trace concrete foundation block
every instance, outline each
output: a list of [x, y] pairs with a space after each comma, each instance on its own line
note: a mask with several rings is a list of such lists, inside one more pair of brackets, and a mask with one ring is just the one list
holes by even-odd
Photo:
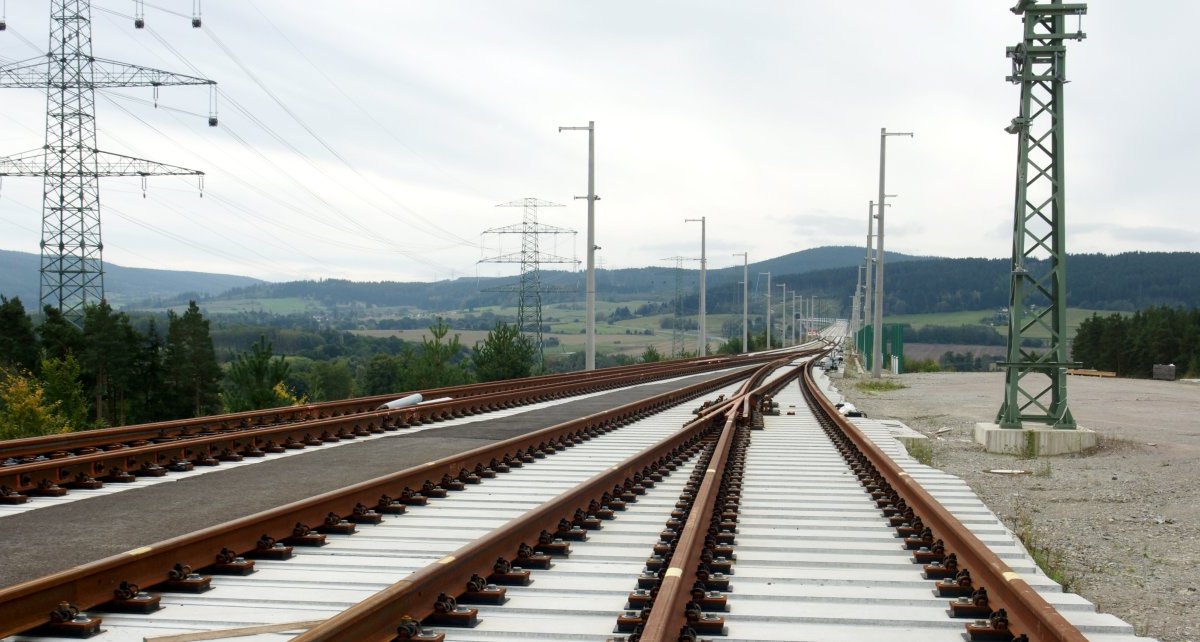
[[1098, 445], [1098, 434], [1091, 430], [1082, 428], [1071, 430], [1055, 429], [1047, 426], [1027, 425], [1021, 429], [1003, 429], [994, 423], [975, 423], [974, 440], [983, 445], [988, 452], [1018, 455], [1027, 457], [1050, 456], [1082, 452]]

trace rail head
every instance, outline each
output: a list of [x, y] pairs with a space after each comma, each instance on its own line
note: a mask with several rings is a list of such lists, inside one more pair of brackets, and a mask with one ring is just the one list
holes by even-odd
[[539, 533], [575, 510], [586, 507], [607, 489], [664, 458], [718, 423], [731, 425], [733, 415], [742, 405], [741, 397], [736, 396], [706, 408], [697, 418], [656, 444], [553, 499], [433, 564], [419, 570], [397, 583], [298, 636], [295, 642], [338, 642], [351, 639], [369, 642], [392, 640], [406, 616], [420, 621], [435, 612], [434, 599], [439, 593], [460, 594], [473, 574], [483, 574], [491, 568], [497, 557], [508, 557], [524, 543], [536, 540]]
[[[48, 621], [50, 613], [63, 601], [70, 602], [82, 609], [88, 609], [112, 600], [113, 591], [124, 580], [148, 588], [165, 580], [167, 571], [177, 562], [199, 569], [210, 565], [221, 550], [227, 548], [239, 554], [256, 550], [263, 535], [279, 540], [285, 539], [297, 523], [320, 524], [329, 514], [350, 515], [355, 504], [373, 505], [382, 494], [398, 495], [402, 487], [420, 488], [423, 481], [443, 479], [444, 475], [454, 476], [514, 452], [538, 447], [542, 442], [563, 443], [569, 436], [596, 426], [611, 428], [617, 422], [671, 403], [679, 403], [715, 388], [746, 377], [745, 370], [739, 369], [708, 380], [499, 442], [314, 497], [121, 554], [0, 590], [0, 611], [7, 615], [0, 620], [0, 637], [31, 629]], [[710, 420], [716, 412], [726, 412], [733, 401], [729, 400], [708, 410], [695, 421]]]
[[829, 420], [848, 437], [881, 476], [944, 545], [946, 553], [955, 553], [959, 567], [969, 570], [975, 586], [985, 588], [993, 611], [1003, 608], [1007, 613], [1010, 631], [1027, 634], [1031, 640], [1061, 642], [1084, 642], [1088, 639], [947, 509], [885, 453], [855, 425], [840, 414], [830, 401], [817, 389], [810, 364], [803, 371], [803, 385], [806, 395]]

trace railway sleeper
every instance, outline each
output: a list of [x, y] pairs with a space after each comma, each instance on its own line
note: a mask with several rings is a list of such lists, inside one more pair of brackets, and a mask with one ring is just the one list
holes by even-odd
[[[556, 533], [542, 532], [536, 547], [522, 546], [517, 558], [522, 566], [510, 567], [505, 574], [528, 578], [530, 567], [548, 566], [552, 555], [569, 555], [568, 539], [586, 541], [586, 530], [598, 526], [601, 519], [609, 519], [662, 478], [662, 472], [674, 469], [684, 456], [689, 456], [701, 447], [698, 436], [672, 451], [673, 459], [665, 455], [613, 488], [622, 498], [605, 493], [597, 500], [589, 502], [587, 511], [576, 511], [573, 522], [561, 517]], [[216, 562], [205, 567], [208, 572], [250, 573], [255, 563], [247, 558], [268, 559], [285, 559], [291, 556], [293, 546], [318, 546], [324, 544], [326, 533], [353, 533], [355, 524], [330, 511], [323, 524], [314, 530], [301, 523], [296, 524], [291, 535], [280, 542], [264, 534], [252, 549], [240, 557], [227, 547], [217, 555]], [[211, 578], [196, 573], [185, 563], [179, 562], [169, 571], [167, 580], [152, 585], [155, 590], [201, 592], [211, 586]], [[615, 429], [633, 420], [629, 419], [562, 435], [539, 445], [531, 459], [544, 458], [546, 452], [553, 453]], [[110, 481], [129, 482], [136, 477], [124, 467], [141, 462], [140, 472], [162, 469], [156, 462], [166, 460], [167, 453], [155, 451], [147, 462], [131, 457], [117, 465], [108, 466]], [[176, 456], [172, 462], [190, 465], [219, 465], [220, 461], [212, 456], [222, 447], [215, 442], [195, 450], [181, 449], [177, 451], [189, 459]], [[522, 458], [505, 454], [505, 462], [491, 460], [495, 467], [477, 464], [474, 471], [462, 468], [463, 478], [495, 477], [495, 469], [505, 470], [522, 465]], [[237, 449], [227, 447], [220, 450], [223, 460], [257, 450], [255, 443], [233, 442]], [[380, 512], [359, 503], [354, 512], [359, 518], [380, 519]], [[440, 639], [437, 634], [419, 631], [415, 638], [398, 629], [398, 639]], [[415, 502], [447, 491], [436, 487], [427, 495], [408, 492], [407, 500]], [[392, 501], [384, 494], [377, 507], [394, 507], [403, 511], [405, 500]], [[336, 438], [326, 429], [321, 436], [326, 442], [346, 435], [344, 427]], [[134, 606], [145, 599], [139, 590], [123, 598], [135, 600]], [[306, 441], [322, 442], [307, 430], [303, 434]], [[95, 462], [92, 466], [97, 473], [107, 468], [104, 462]], [[288, 449], [268, 441], [265, 446], [282, 451]], [[304, 448], [289, 435], [290, 443]], [[20, 493], [10, 492], [0, 496], [12, 497]], [[485, 582], [485, 592], [491, 592]], [[79, 481], [87, 480], [77, 475]]]

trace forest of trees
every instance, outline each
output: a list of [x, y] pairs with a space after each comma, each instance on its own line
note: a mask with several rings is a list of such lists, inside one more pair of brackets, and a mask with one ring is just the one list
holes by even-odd
[[1154, 307], [1138, 311], [1130, 316], [1115, 314], [1105, 316], [1095, 315], [1081, 323], [1076, 333], [1071, 356], [1088, 368], [1117, 372], [1118, 376], [1150, 378], [1154, 364], [1175, 364], [1179, 376], [1200, 377], [1200, 309]]
[[464, 347], [440, 318], [430, 329], [432, 337], [415, 344], [394, 339], [375, 339], [333, 331], [282, 330], [272, 334], [285, 340], [304, 337], [311, 345], [286, 357], [278, 354], [273, 340], [261, 332], [247, 350], [229, 351], [223, 367], [214, 344], [209, 320], [204, 318], [194, 300], [183, 314], [167, 312], [165, 335], [154, 318], [133, 319], [103, 303], [87, 308], [81, 330], [49, 306], [36, 325], [19, 300], [0, 297], [0, 439], [166, 420], [376, 394], [382, 394], [531, 375], [534, 367], [535, 347], [513, 327], [498, 322], [485, 340], [473, 348]]

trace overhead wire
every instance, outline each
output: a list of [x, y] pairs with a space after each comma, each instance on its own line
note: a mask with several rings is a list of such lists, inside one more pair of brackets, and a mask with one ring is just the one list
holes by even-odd
[[[316, 164], [314, 160], [250, 111], [225, 91], [218, 88], [218, 94], [241, 115], [266, 133], [279, 144], [287, 149], [314, 169], [331, 180], [336, 180]], [[298, 181], [291, 173], [280, 170], [283, 175], [339, 216], [358, 229], [359, 233], [373, 237], [383, 236], [378, 231], [369, 227], [314, 192], [306, 185]], [[203, 77], [202, 72], [183, 56], [168, 42], [151, 29], [147, 29], [164, 47], [170, 51], [194, 72]], [[255, 149], [248, 141], [234, 133], [230, 132], [232, 136], [249, 149]], [[260, 158], [274, 165], [265, 155], [254, 150]]]
[[[390, 253], [399, 254], [436, 270], [447, 270], [447, 267], [405, 249], [400, 244], [386, 241], [378, 231], [371, 228], [315, 192], [306, 184], [296, 178], [292, 172], [286, 171], [233, 130], [226, 121], [222, 129], [246, 149], [277, 170], [279, 174], [355, 228], [353, 230], [334, 225], [327, 216], [309, 213], [284, 203], [288, 208], [321, 224], [343, 232], [377, 241]], [[221, 95], [240, 113], [286, 148], [307, 162], [310, 166], [328, 176], [304, 153], [225, 92], [221, 91]], [[149, 33], [198, 77], [205, 77], [204, 73], [165, 39], [152, 29], [148, 28], [144, 30]], [[160, 135], [179, 144], [163, 132], [131, 112], [117, 105], [123, 111]], [[230, 174], [235, 180], [253, 189], [261, 195], [275, 202], [281, 203], [256, 186], [241, 179], [235, 174]], [[122, 94], [112, 94], [117, 97], [144, 102], [144, 100]], [[126, 17], [118, 12], [107, 10], [109, 14]], [[112, 96], [101, 94], [111, 102]], [[322, 241], [328, 242], [327, 238], [321, 237]], [[362, 246], [351, 246], [358, 250]]]
[[[319, 240], [323, 243], [360, 251], [385, 252], [391, 254], [398, 254], [434, 269], [449, 269], [444, 266], [428, 260], [419, 255], [414, 255], [403, 247], [384, 242], [371, 234], [366, 235], [367, 239], [378, 241], [381, 247], [369, 247], [358, 244], [353, 244], [323, 236], [308, 234], [295, 226], [285, 225], [283, 229]], [[333, 229], [350, 234], [357, 238], [363, 238], [362, 229], [354, 230], [333, 225], [328, 218], [304, 210], [282, 201], [237, 174], [230, 173], [230, 178], [276, 204]], [[247, 142], [227, 125], [223, 129], [233, 138], [308, 193], [315, 199], [334, 207], [263, 154]], [[169, 135], [122, 106], [113, 102], [117, 107], [163, 138], [187, 149], [201, 160], [209, 164], [214, 164], [198, 152], [182, 144]], [[279, 222], [266, 218], [250, 209], [234, 205], [233, 201], [221, 197], [211, 184], [205, 189], [207, 195], [248, 215], [253, 216], [276, 228], [280, 227]], [[111, 102], [113, 97], [105, 95], [104, 97]], [[126, 144], [135, 154], [137, 150]], [[310, 258], [323, 265], [323, 261]]]
[[[426, 232], [432, 235], [454, 240], [464, 245], [475, 246], [474, 242], [443, 228], [382, 190], [363, 174], [302, 119], [261, 80], [240, 59], [211, 29], [205, 26], [204, 31], [217, 46], [261, 89], [286, 113], [335, 158], [367, 184], [373, 187], [399, 207], [405, 210], [428, 228]], [[411, 223], [411, 221], [404, 221], [388, 210], [362, 199], [366, 203], [372, 205], [390, 217], [399, 221]]]
[[[319, 223], [328, 223], [328, 220], [292, 206], [277, 199], [252, 183], [245, 180], [235, 174], [229, 175], [237, 182], [251, 189], [268, 200], [292, 210]], [[403, 253], [402, 248], [396, 248], [385, 245], [381, 248], [374, 248], [340, 242], [326, 236], [306, 235], [323, 242], [340, 245], [358, 250], [381, 251], [392, 253]], [[119, 105], [115, 105], [131, 117], [137, 120], [162, 137], [178, 145], [181, 144], [169, 135]], [[247, 208], [236, 206], [238, 210], [245, 214], [253, 216], [279, 229], [279, 222], [266, 218]], [[219, 193], [215, 193], [210, 185], [206, 191], [208, 196], [228, 205], [234, 205], [233, 201], [219, 197]], [[355, 235], [356, 238], [360, 238], [356, 231], [329, 225], [334, 229]], [[212, 162], [194, 150], [189, 151], [207, 163]], [[314, 261], [328, 267], [324, 262], [311, 256], [307, 256]], [[126, 143], [122, 143], [134, 153], [138, 153], [136, 149]], [[285, 226], [290, 232], [298, 232], [294, 227]], [[271, 237], [282, 243], [287, 243], [270, 233]], [[105, 96], [111, 103], [113, 97]], [[110, 134], [106, 136], [119, 140]], [[428, 267], [439, 267], [433, 264]]]
[[[227, 127], [222, 127], [236, 141], [268, 163], [283, 175], [289, 178], [316, 200], [338, 215], [356, 229], [340, 228], [331, 224], [328, 217], [315, 216], [282, 202], [259, 189], [255, 190], [266, 198], [312, 218], [320, 223], [357, 236], [363, 235], [371, 239], [378, 239], [379, 232], [363, 224], [355, 218], [350, 216], [297, 180], [259, 151], [245, 139]], [[215, 34], [209, 34], [214, 42], [265, 92], [316, 140], [348, 168], [365, 181], [372, 183], [355, 168], [291, 110], [261, 81], [238, 58]], [[305, 154], [247, 109], [243, 107], [226, 92], [222, 91], [221, 96], [245, 117], [282, 145], [300, 157], [315, 169], [328, 177], [327, 173], [319, 167]], [[333, 241], [325, 237], [319, 237], [322, 241], [359, 250], [381, 251], [400, 254], [436, 270], [449, 271], [448, 267], [429, 260], [419, 255], [404, 251], [399, 245], [380, 241], [384, 248], [380, 249]], [[115, 93], [111, 96], [101, 93], [105, 98], [143, 124], [161, 135], [165, 134], [125, 108], [116, 103], [112, 98], [150, 104], [146, 99]], [[436, 236], [440, 232], [443, 238], [452, 242], [447, 248], [462, 244], [475, 245], [475, 243], [466, 240], [431, 223], [402, 204], [397, 203], [432, 227]], [[202, 72], [167, 41], [151, 29], [147, 29], [155, 39], [199, 76], [204, 76]], [[94, 7], [102, 13], [129, 19], [128, 15], [102, 7]], [[160, 106], [167, 111], [196, 116], [204, 116], [186, 110], [164, 106]], [[16, 32], [17, 37], [32, 50], [43, 53], [28, 39]], [[105, 136], [114, 138], [128, 147], [131, 147], [105, 130]], [[185, 16], [161, 7], [154, 7], [176, 15]], [[233, 201], [221, 198], [226, 205], [232, 205]], [[255, 188], [254, 184], [244, 181], [239, 181], [246, 185]], [[343, 90], [330, 81], [338, 91], [345, 94]], [[238, 207], [244, 214], [251, 210]], [[147, 229], [158, 229], [147, 223]], [[382, 210], [379, 206], [367, 202], [372, 206]], [[306, 62], [312, 65], [312, 61], [305, 58]], [[259, 219], [269, 223], [274, 223], [261, 218]], [[362, 109], [361, 105], [356, 104], [357, 108]], [[327, 79], [329, 77], [318, 70]], [[394, 218], [392, 213], [384, 211]], [[294, 43], [288, 43], [295, 48]], [[389, 135], [395, 136], [389, 131]]]
[[323, 69], [310, 59], [303, 49], [295, 44], [270, 18], [268, 14], [264, 13], [253, 0], [250, 0], [249, 4], [275, 32], [285, 42], [294, 50], [296, 54], [314, 70], [348, 102], [354, 106], [380, 130], [418, 159], [432, 167], [444, 176], [458, 184], [462, 188], [473, 193], [478, 196], [483, 196], [479, 191], [449, 172], [439, 165], [421, 154], [397, 135], [384, 123], [379, 120], [348, 92], [344, 90], [336, 80], [325, 73]]

